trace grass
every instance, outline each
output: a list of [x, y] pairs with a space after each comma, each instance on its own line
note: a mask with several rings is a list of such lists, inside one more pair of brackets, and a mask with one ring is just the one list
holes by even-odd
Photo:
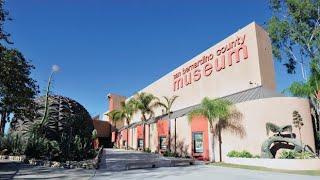
[[232, 168], [239, 168], [243, 169], [254, 170], [270, 172], [286, 173], [293, 174], [309, 175], [314, 176], [320, 176], [320, 170], [286, 170], [274, 169], [263, 167], [256, 166], [240, 165], [235, 164], [221, 163], [212, 163], [213, 166], [229, 167]]

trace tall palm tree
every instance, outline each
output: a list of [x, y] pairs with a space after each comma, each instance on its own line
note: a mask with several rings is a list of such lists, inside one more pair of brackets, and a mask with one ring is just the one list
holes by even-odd
[[114, 129], [116, 130], [117, 121], [118, 123], [121, 119], [122, 120], [119, 115], [120, 111], [115, 109], [116, 110], [113, 110], [107, 113], [107, 116], [111, 119], [113, 126], [114, 124]]
[[313, 120], [314, 134], [315, 139], [316, 143], [316, 151], [320, 152], [320, 64], [313, 60], [310, 66], [310, 75], [309, 77], [306, 81], [302, 82], [295, 82], [291, 84], [291, 86], [287, 89], [292, 95], [300, 97], [305, 97], [309, 99], [311, 106], [311, 112]]
[[164, 103], [159, 101], [158, 103], [157, 101], [157, 104], [165, 109], [165, 112], [168, 116], [168, 149], [170, 153], [171, 150], [171, 125], [170, 121], [171, 123], [171, 119], [170, 117], [172, 113], [172, 111], [171, 113], [172, 107], [174, 103], [178, 97], [178, 96], [175, 95], [171, 97], [163, 96], [164, 100], [165, 100]]
[[235, 133], [243, 137], [245, 133], [244, 129], [240, 122], [242, 118], [242, 114], [234, 108], [231, 102], [225, 100], [219, 99], [210, 99], [206, 97], [202, 101], [200, 107], [190, 112], [188, 116], [189, 120], [191, 120], [197, 116], [204, 116], [208, 120], [211, 133], [212, 133], [212, 151], [213, 161], [215, 161], [214, 152], [214, 138], [218, 135], [219, 153], [219, 161], [222, 162], [222, 151], [221, 147], [222, 141], [222, 136], [221, 132], [224, 130], [228, 130], [233, 133]]
[[[135, 105], [133, 100], [131, 100], [127, 102], [124, 102], [120, 105], [122, 106], [120, 110], [119, 110], [117, 114], [117, 118], [124, 120], [125, 120], [125, 121], [128, 127], [130, 125], [133, 114], [135, 111], [134, 105]], [[129, 135], [129, 129], [127, 126], [127, 138], [126, 149], [128, 149], [129, 145], [128, 147]]]
[[107, 113], [107, 116], [111, 119], [113, 126], [114, 124], [114, 128], [113, 132], [115, 132], [115, 141], [117, 142], [118, 135], [117, 132], [118, 134], [117, 129], [117, 121], [118, 123], [121, 119], [122, 120], [120, 116], [119, 117], [120, 111], [116, 109], [114, 110], [113, 110]]
[[[292, 83], [290, 87], [287, 89], [292, 95], [301, 97], [305, 97], [309, 98], [310, 101], [313, 109], [314, 109], [314, 114], [312, 115], [317, 116], [314, 118], [319, 120], [320, 110], [320, 68], [318, 63], [314, 62], [312, 62], [310, 66], [311, 66], [311, 69], [309, 78], [304, 82], [296, 82]], [[319, 121], [318, 123], [317, 127], [318, 125], [319, 127]], [[320, 129], [318, 126], [318, 130]]]
[[[136, 94], [133, 99], [134, 106], [136, 110], [140, 111], [142, 116], [141, 119], [143, 123], [143, 137], [144, 141], [143, 146], [143, 150], [145, 150], [145, 122], [149, 119], [154, 115], [154, 108], [159, 106], [159, 104], [157, 103], [159, 100], [158, 98], [151, 94], [143, 92]], [[149, 135], [150, 133], [150, 124], [149, 126]], [[150, 135], [149, 138], [150, 140]], [[150, 144], [149, 145], [150, 147]]]

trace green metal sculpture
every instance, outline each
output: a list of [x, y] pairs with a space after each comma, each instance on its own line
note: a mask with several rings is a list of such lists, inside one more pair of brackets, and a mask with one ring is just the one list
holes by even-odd
[[295, 139], [294, 135], [292, 133], [292, 125], [278, 126], [272, 123], [268, 122], [267, 124], [266, 122], [266, 131], [268, 136], [270, 132], [270, 131], [274, 133], [275, 134], [267, 139], [267, 140], [263, 142], [261, 149], [261, 158], [275, 158], [276, 153], [279, 149], [283, 148], [287, 149], [291, 149], [295, 151], [300, 152], [303, 150], [308, 151], [312, 153], [312, 150], [303, 144], [299, 140]]

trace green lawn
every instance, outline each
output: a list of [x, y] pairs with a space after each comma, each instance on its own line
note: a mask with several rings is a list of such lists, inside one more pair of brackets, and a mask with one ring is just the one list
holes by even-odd
[[262, 167], [254, 166], [240, 165], [224, 163], [213, 163], [210, 165], [217, 166], [228, 167], [233, 168], [237, 168], [253, 170], [265, 171], [274, 172], [285, 173], [296, 174], [309, 175], [316, 176], [320, 176], [320, 170], [284, 170], [274, 169]]

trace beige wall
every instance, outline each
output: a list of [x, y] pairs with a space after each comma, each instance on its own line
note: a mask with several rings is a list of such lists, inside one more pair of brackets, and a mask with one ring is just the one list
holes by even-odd
[[[302, 139], [304, 143], [315, 149], [315, 144], [313, 134], [309, 103], [307, 99], [291, 97], [276, 97], [272, 98], [267, 98], [244, 102], [236, 104], [235, 106], [243, 115], [242, 124], [247, 135], [243, 138], [240, 137], [225, 130], [222, 134], [223, 141], [222, 148], [223, 159], [225, 158], [227, 153], [233, 150], [241, 151], [242, 150], [246, 150], [255, 155], [260, 155], [261, 151], [261, 145], [268, 137], [266, 133], [266, 128], [265, 126], [268, 121], [280, 126], [285, 125], [292, 125], [292, 113], [295, 109], [300, 113], [303, 119], [304, 125], [301, 131], [302, 133]], [[188, 152], [191, 153], [191, 128], [187, 116], [177, 118], [177, 141], [183, 141], [188, 148]], [[217, 139], [215, 139], [215, 157], [219, 158]], [[209, 153], [211, 150], [211, 136], [208, 128], [209, 138]], [[174, 136], [174, 120], [172, 120], [171, 132]], [[299, 139], [298, 129], [294, 128], [293, 127], [293, 131]], [[271, 136], [272, 132], [268, 135]], [[210, 153], [210, 158], [212, 157]]]
[[[237, 135], [233, 134], [228, 131], [222, 131], [222, 156], [224, 161], [227, 153], [233, 150], [241, 151], [244, 150], [248, 151], [254, 155], [260, 155], [261, 151], [261, 145], [272, 133], [267, 136], [265, 126], [268, 121], [280, 126], [287, 125], [292, 125], [292, 113], [295, 109], [300, 113], [303, 119], [304, 125], [301, 130], [303, 142], [308, 145], [314, 150], [315, 148], [315, 144], [313, 134], [312, 123], [309, 104], [307, 99], [292, 97], [276, 97], [272, 98], [259, 99], [235, 104], [235, 106], [243, 115], [242, 124], [246, 133], [245, 137], [241, 138]], [[185, 148], [187, 148], [189, 155], [191, 155], [191, 127], [187, 115], [176, 119], [177, 123], [177, 142], [183, 143]], [[154, 153], [158, 147], [158, 136], [156, 123], [151, 124], [151, 149]], [[137, 135], [136, 134], [137, 130], [135, 127], [134, 132], [134, 138], [133, 145], [129, 144], [132, 147], [136, 148]], [[212, 158], [211, 149], [211, 137], [209, 128], [207, 132], [209, 135], [209, 149], [210, 159]], [[219, 154], [217, 140], [215, 137], [215, 157], [218, 158]], [[174, 137], [174, 120], [171, 120], [171, 133]], [[293, 127], [293, 132], [298, 136], [295, 138], [299, 138], [298, 130]], [[146, 127], [146, 139], [148, 139], [148, 125]], [[146, 146], [148, 148], [148, 140], [147, 141]], [[128, 137], [131, 138], [131, 132]]]
[[[200, 103], [204, 97], [208, 97], [213, 98], [225, 96], [234, 93], [261, 85], [269, 89], [275, 89], [275, 85], [274, 72], [272, 58], [270, 41], [267, 34], [263, 29], [253, 22], [220, 42], [201, 53], [190, 60], [140, 91], [150, 93], [158, 97], [166, 96], [170, 97], [177, 94], [179, 97], [172, 107], [172, 110], [177, 110]], [[203, 73], [200, 80], [196, 81], [191, 84], [176, 91], [173, 90], [173, 84], [174, 80], [173, 75], [179, 72], [184, 68], [193, 64], [206, 55], [213, 54], [215, 55], [212, 61], [210, 61], [195, 69], [199, 69], [202, 71], [204, 65], [210, 63], [214, 65], [217, 50], [230, 42], [234, 41], [238, 37], [243, 37], [245, 34], [245, 40], [244, 44], [247, 46], [248, 52], [248, 58], [244, 60], [240, 54], [241, 59], [239, 63], [233, 62], [232, 66], [227, 66], [227, 58], [226, 61], [226, 68], [218, 72], [214, 69], [210, 76], [204, 76]], [[137, 113], [134, 117], [134, 121], [140, 121], [141, 114]], [[160, 115], [162, 113], [161, 109], [156, 109], [156, 115]]]
[[[216, 98], [238, 92], [261, 85], [265, 88], [273, 90], [276, 88], [275, 82], [270, 40], [267, 33], [253, 22], [205, 51], [148, 86], [140, 91], [150, 93], [158, 97], [178, 95], [179, 97], [174, 104], [172, 110], [174, 111], [200, 103], [204, 97]], [[292, 124], [292, 112], [295, 110], [299, 111], [303, 118], [305, 124], [302, 130], [302, 137], [304, 142], [314, 148], [314, 143], [309, 105], [306, 99], [286, 97], [279, 97], [275, 98], [271, 98], [255, 100], [236, 104], [236, 107], [244, 114], [243, 124], [246, 130], [246, 136], [242, 139], [236, 136], [226, 132], [222, 133], [223, 139], [223, 143], [222, 148], [224, 157], [230, 150], [247, 150], [254, 154], [260, 154], [261, 145], [267, 138], [265, 126], [266, 122], [272, 122], [278, 125], [283, 125]], [[198, 81], [194, 82], [190, 85], [176, 91], [173, 90], [173, 75], [197, 61], [202, 57], [211, 53], [215, 54], [217, 50], [227, 43], [233, 41], [237, 37], [245, 35], [245, 44], [248, 50], [248, 59], [241, 59], [239, 63], [234, 62], [232, 66], [228, 66], [223, 70], [216, 72], [215, 69], [209, 77], [203, 77]], [[177, 133], [178, 141], [184, 142], [191, 154], [191, 130], [190, 125], [186, 116], [177, 118]], [[151, 148], [154, 152], [158, 145], [156, 125], [151, 133]], [[133, 118], [132, 122], [140, 121], [141, 115], [137, 112]], [[174, 122], [172, 119], [171, 124], [171, 130], [173, 136], [174, 134]], [[158, 108], [155, 114], [157, 116], [161, 114], [162, 110]], [[136, 134], [133, 143], [136, 148]], [[218, 157], [218, 151], [215, 149], [215, 156]], [[146, 131], [146, 138], [148, 138], [148, 128]], [[211, 140], [211, 135], [209, 134], [209, 142]], [[148, 139], [145, 146], [148, 147]], [[296, 128], [293, 132], [297, 134]], [[211, 148], [211, 142], [208, 147]]]
[[[243, 114], [243, 121], [242, 123], [244, 127], [246, 132], [246, 136], [242, 139], [236, 135], [234, 135], [226, 131], [222, 133], [223, 142], [222, 149], [223, 154], [224, 158], [229, 151], [235, 150], [239, 151], [243, 150], [247, 150], [255, 155], [260, 155], [261, 147], [262, 143], [268, 138], [265, 125], [267, 122], [271, 122], [275, 124], [280, 126], [285, 125], [292, 125], [292, 113], [295, 109], [300, 113], [303, 119], [304, 125], [301, 130], [302, 134], [302, 139], [304, 143], [310, 146], [315, 150], [315, 145], [312, 126], [312, 122], [310, 114], [310, 109], [309, 104], [307, 99], [298, 98], [292, 97], [277, 97], [275, 98], [270, 98], [254, 100], [236, 104], [237, 109]], [[297, 128], [293, 128], [293, 133], [297, 134], [297, 138], [299, 138], [299, 134]], [[218, 149], [215, 149], [216, 155], [218, 155]]]
[[150, 148], [151, 146], [150, 150], [154, 152], [157, 151], [158, 145], [158, 137], [157, 124], [155, 123], [151, 124], [150, 123], [150, 128], [151, 132], [150, 137], [150, 146], [151, 144]]
[[270, 39], [267, 33], [260, 26], [256, 26], [257, 31], [256, 32], [258, 48], [258, 54], [260, 71], [262, 84], [266, 87], [270, 89], [275, 90], [276, 87], [275, 80], [274, 65], [272, 61], [272, 48]]
[[[177, 123], [177, 129], [176, 127], [177, 133], [177, 145], [179, 142], [184, 144], [184, 146], [188, 149], [188, 153], [191, 154], [191, 129], [190, 124], [187, 117], [185, 116], [176, 119]], [[171, 134], [174, 134], [174, 131], [172, 131], [173, 133]]]

